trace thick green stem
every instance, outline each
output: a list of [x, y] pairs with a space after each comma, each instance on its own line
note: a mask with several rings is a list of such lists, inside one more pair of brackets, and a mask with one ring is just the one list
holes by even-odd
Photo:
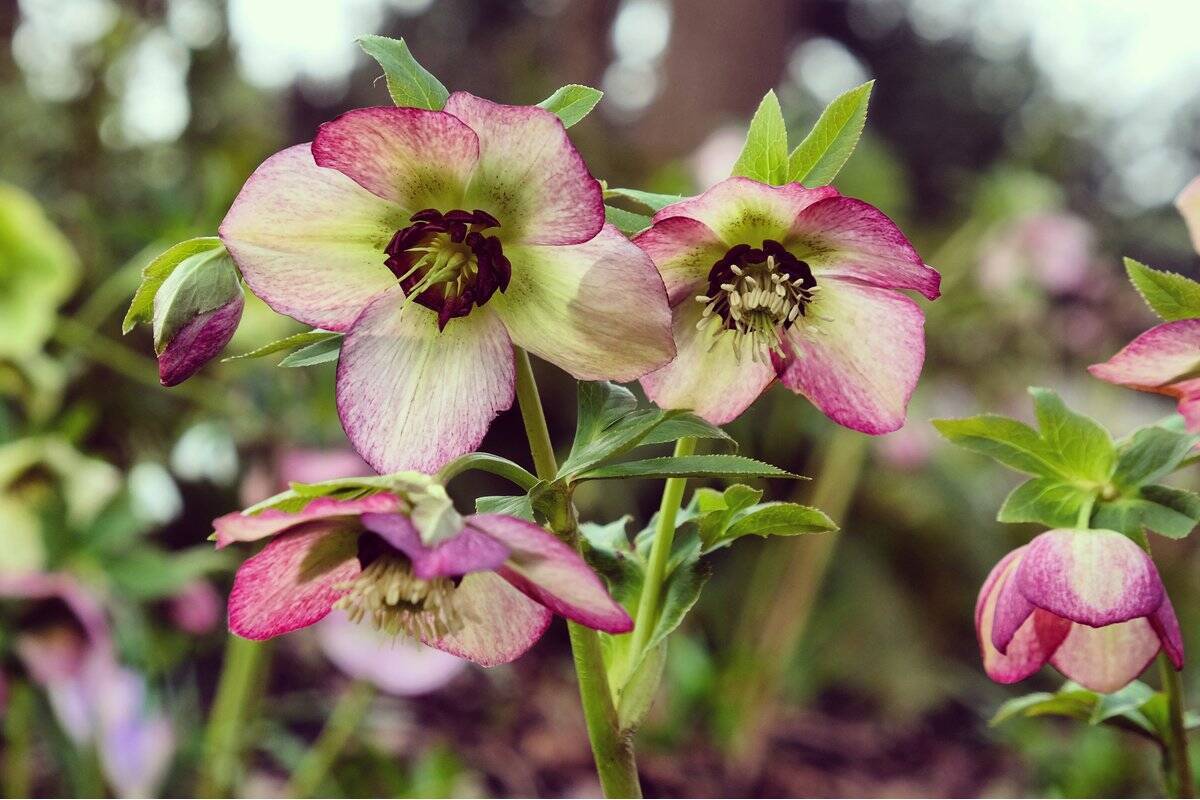
[[317, 739], [299, 763], [292, 775], [285, 796], [300, 798], [311, 797], [318, 793], [322, 783], [360, 724], [375, 693], [372, 685], [364, 681], [355, 681], [341, 696]]
[[[632, 652], [636, 655], [645, 649], [655, 626], [662, 587], [672, 547], [676, 520], [687, 482], [687, 478], [669, 478], [665, 484], [661, 501], [655, 536], [653, 541], [642, 592], [636, 612], [636, 622], [633, 634]], [[696, 438], [686, 437], [675, 442], [674, 457], [685, 457], [693, 454], [696, 446]]]
[[1185, 706], [1181, 676], [1174, 668], [1165, 654], [1159, 653], [1159, 664], [1163, 689], [1168, 699], [1170, 737], [1167, 744], [1168, 764], [1175, 780], [1168, 780], [1178, 798], [1193, 798], [1195, 788], [1187, 741], [1187, 730], [1184, 717], [1185, 713]]
[[30, 797], [33, 787], [33, 764], [32, 749], [33, 733], [37, 718], [36, 701], [33, 689], [25, 681], [17, 681], [10, 684], [8, 702], [4, 717], [4, 728], [3, 783], [4, 797], [11, 798]]
[[[606, 797], [641, 798], [641, 791], [631, 737], [621, 730], [613, 701], [598, 634], [589, 628], [568, 620], [568, 628], [586, 726], [601, 787]], [[557, 464], [538, 390], [527, 353], [519, 348], [516, 352], [516, 393], [537, 475], [544, 480], [553, 480], [557, 474]], [[572, 526], [570, 530], [555, 530], [578, 544], [578, 533]], [[563, 514], [564, 518], [574, 520], [574, 514]]]
[[255, 703], [261, 678], [267, 663], [268, 645], [229, 634], [216, 695], [204, 735], [202, 764], [197, 793], [200, 797], [228, 797], [238, 774], [251, 708]]

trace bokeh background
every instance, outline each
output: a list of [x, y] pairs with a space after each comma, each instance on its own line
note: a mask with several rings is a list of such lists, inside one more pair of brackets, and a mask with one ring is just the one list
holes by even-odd
[[[158, 387], [148, 332], [120, 336], [120, 319], [146, 261], [179, 239], [212, 233], [244, 179], [269, 153], [312, 137], [316, 125], [350, 108], [389, 102], [377, 68], [353, 43], [363, 32], [405, 37], [418, 59], [446, 84], [505, 102], [534, 103], [565, 82], [589, 83], [608, 92], [599, 109], [571, 132], [595, 174], [613, 185], [692, 193], [727, 175], [759, 97], [774, 87], [797, 138], [832, 97], [876, 77], [866, 135], [837, 185], [891, 214], [944, 277], [944, 297], [928, 306], [928, 359], [905, 429], [878, 439], [841, 432], [788, 392], [776, 389], [730, 428], [746, 452], [806, 473], [830, 471], [818, 498], [844, 526], [835, 548], [757, 539], [722, 553], [714, 578], [674, 642], [661, 696], [638, 741], [646, 791], [654, 795], [1140, 796], [1159, 793], [1154, 748], [1111, 729], [1043, 720], [987, 726], [997, 705], [1025, 690], [1056, 688], [1059, 677], [1042, 673], [1022, 688], [992, 686], [978, 665], [971, 617], [976, 589], [994, 561], [1037, 531], [993, 522], [996, 509], [1018, 477], [939, 440], [927, 420], [988, 410], [1029, 418], [1026, 385], [1049, 385], [1120, 434], [1171, 412], [1169, 402], [1096, 382], [1084, 372], [1154, 321], [1122, 276], [1120, 255], [1194, 275], [1199, 262], [1169, 201], [1200, 168], [1200, 6], [1188, 0], [848, 0], [479, 0], [6, 0], [0, 11], [0, 574], [38, 571], [38, 580], [0, 580], [0, 693], [4, 710], [0, 782], [9, 794], [191, 794], [204, 759], [201, 733], [226, 642], [222, 606], [237, 556], [206, 545], [211, 519], [299, 480], [357, 472], [334, 413], [331, 365], [283, 370], [264, 360], [214, 364], [176, 390]], [[489, 671], [364, 639], [336, 624], [276, 641], [258, 689], [232, 791], [249, 796], [280, 796], [334, 708], [351, 721], [338, 757], [307, 791], [332, 796], [589, 795], [596, 792], [561, 622], [524, 660]], [[1197, 645], [1196, 547], [1186, 541], [1162, 544], [1164, 572], [1190, 646]], [[659, 485], [632, 483], [580, 492], [583, 515], [602, 521], [653, 510]], [[251, 298], [231, 351], [242, 352], [301, 328]], [[539, 364], [552, 430], [562, 442], [573, 427], [573, 382]], [[511, 413], [496, 423], [483, 448], [523, 461], [521, 422]], [[464, 497], [503, 488], [483, 480], [455, 485]], [[776, 499], [811, 489], [769, 486]], [[826, 580], [813, 564], [830, 556]]]

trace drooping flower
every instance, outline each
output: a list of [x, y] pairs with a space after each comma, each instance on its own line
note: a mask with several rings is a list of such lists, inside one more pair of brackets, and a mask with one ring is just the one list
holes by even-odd
[[[1179, 413], [1184, 417], [1189, 431], [1200, 432], [1200, 319], [1193, 318], [1166, 322], [1142, 333], [1106, 362], [1092, 365], [1088, 368], [1092, 375], [1102, 380], [1137, 390], [1167, 395], [1177, 400]], [[1177, 197], [1176, 205], [1188, 228], [1195, 248], [1200, 254], [1200, 177], [1196, 177]]]
[[62, 573], [0, 573], [0, 598], [22, 600], [28, 607], [13, 637], [13, 647], [33, 682], [42, 688], [63, 731], [77, 746], [95, 746], [104, 776], [119, 797], [152, 796], [164, 778], [175, 749], [174, 731], [168, 718], [148, 703], [144, 678], [118, 662], [108, 623], [101, 607], [75, 580]]
[[634, 239], [655, 261], [667, 285], [678, 355], [673, 362], [641, 379], [649, 398], [664, 408], [689, 408], [716, 424], [728, 422], [745, 410], [776, 378], [793, 391], [805, 396], [836, 423], [871, 434], [886, 433], [900, 428], [924, 360], [923, 312], [897, 289], [913, 289], [933, 300], [939, 296], [940, 274], [926, 266], [893, 222], [872, 206], [826, 187], [809, 189], [797, 184], [774, 187], [736, 176], [717, 184], [701, 195], [665, 207], [655, 215], [653, 226]]
[[419, 497], [382, 492], [357, 499], [316, 498], [296, 512], [269, 509], [256, 515], [233, 513], [214, 521], [218, 546], [273, 537], [271, 542], [239, 568], [229, 600], [229, 625], [234, 634], [253, 639], [271, 638], [321, 621], [334, 607], [344, 609], [353, 621], [368, 623], [390, 635], [404, 635], [487, 667], [517, 659], [542, 636], [555, 613], [597, 629], [615, 633], [630, 631], [633, 622], [575, 550], [532, 522], [497, 514], [456, 515], [443, 493]]
[[1041, 534], [1028, 544], [1011, 552], [994, 567], [980, 591], [975, 612], [976, 629], [987, 675], [999, 683], [1013, 683], [1028, 677], [1048, 663], [1073, 680], [1094, 691], [1106, 693], [1116, 691], [1138, 676], [1162, 648], [1176, 669], [1182, 669], [1184, 655], [1182, 637], [1177, 618], [1152, 559], [1130, 539], [1115, 531], [1058, 529]]
[[540, 108], [500, 105], [461, 92], [451, 95], [442, 112], [407, 108], [356, 109], [320, 127], [313, 143], [294, 146], [271, 157], [250, 177], [221, 225], [220, 234], [251, 289], [277, 311], [319, 328], [345, 333], [337, 373], [338, 412], [351, 442], [373, 468], [384, 473], [410, 469], [432, 472], [454, 457], [476, 448], [494, 417], [512, 404], [514, 389], [513, 345], [527, 349], [581, 379], [633, 380], [667, 362], [674, 354], [663, 282], [648, 258], [605, 221], [601, 191], [555, 115]]

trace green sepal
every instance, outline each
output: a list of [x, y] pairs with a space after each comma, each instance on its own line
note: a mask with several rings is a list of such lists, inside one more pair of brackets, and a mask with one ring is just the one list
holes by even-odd
[[305, 367], [335, 361], [339, 358], [343, 339], [341, 335], [326, 337], [294, 351], [279, 362], [278, 366], [288, 368]]
[[561, 87], [537, 105], [556, 114], [561, 120], [565, 128], [570, 128], [589, 114], [599, 102], [603, 96], [603, 92], [594, 88], [577, 84], [571, 84]]
[[607, 188], [604, 193], [605, 200], [614, 197], [628, 199], [654, 213], [669, 205], [682, 201], [684, 197], [680, 195], [657, 193], [625, 188]]
[[444, 85], [415, 59], [404, 40], [375, 35], [365, 35], [358, 39], [359, 46], [383, 68], [389, 93], [396, 106], [432, 110], [442, 110], [450, 94]]
[[809, 187], [828, 185], [833, 181], [853, 152], [864, 129], [870, 95], [874, 84], [873, 80], [849, 90], [833, 100], [824, 110], [808, 134], [790, 154], [787, 169], [787, 181], [799, 182]]
[[216, 310], [240, 298], [243, 292], [238, 271], [223, 245], [206, 249], [184, 258], [171, 269], [157, 289], [152, 302], [152, 322], [155, 353], [161, 353], [181, 329], [202, 314]]
[[131, 303], [122, 323], [122, 333], [127, 334], [139, 323], [152, 324], [154, 314], [153, 306], [155, 296], [163, 283], [182, 262], [189, 258], [221, 246], [220, 240], [216, 237], [200, 237], [184, 241], [169, 248], [150, 262], [142, 271], [142, 280], [132, 299]]
[[789, 178], [789, 157], [786, 125], [776, 93], [771, 89], [762, 99], [751, 121], [744, 147], [732, 170], [731, 175], [745, 177], [772, 185], [781, 185], [787, 183]]

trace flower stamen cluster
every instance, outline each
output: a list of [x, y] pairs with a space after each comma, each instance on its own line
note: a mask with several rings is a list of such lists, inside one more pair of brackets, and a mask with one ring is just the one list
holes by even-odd
[[377, 556], [353, 581], [335, 587], [346, 592], [334, 605], [346, 612], [351, 621], [357, 623], [367, 619], [377, 629], [391, 636], [405, 635], [415, 640], [442, 638], [463, 628], [464, 618], [453, 602], [455, 582], [447, 576], [421, 580], [413, 575], [411, 562], [400, 553]]

